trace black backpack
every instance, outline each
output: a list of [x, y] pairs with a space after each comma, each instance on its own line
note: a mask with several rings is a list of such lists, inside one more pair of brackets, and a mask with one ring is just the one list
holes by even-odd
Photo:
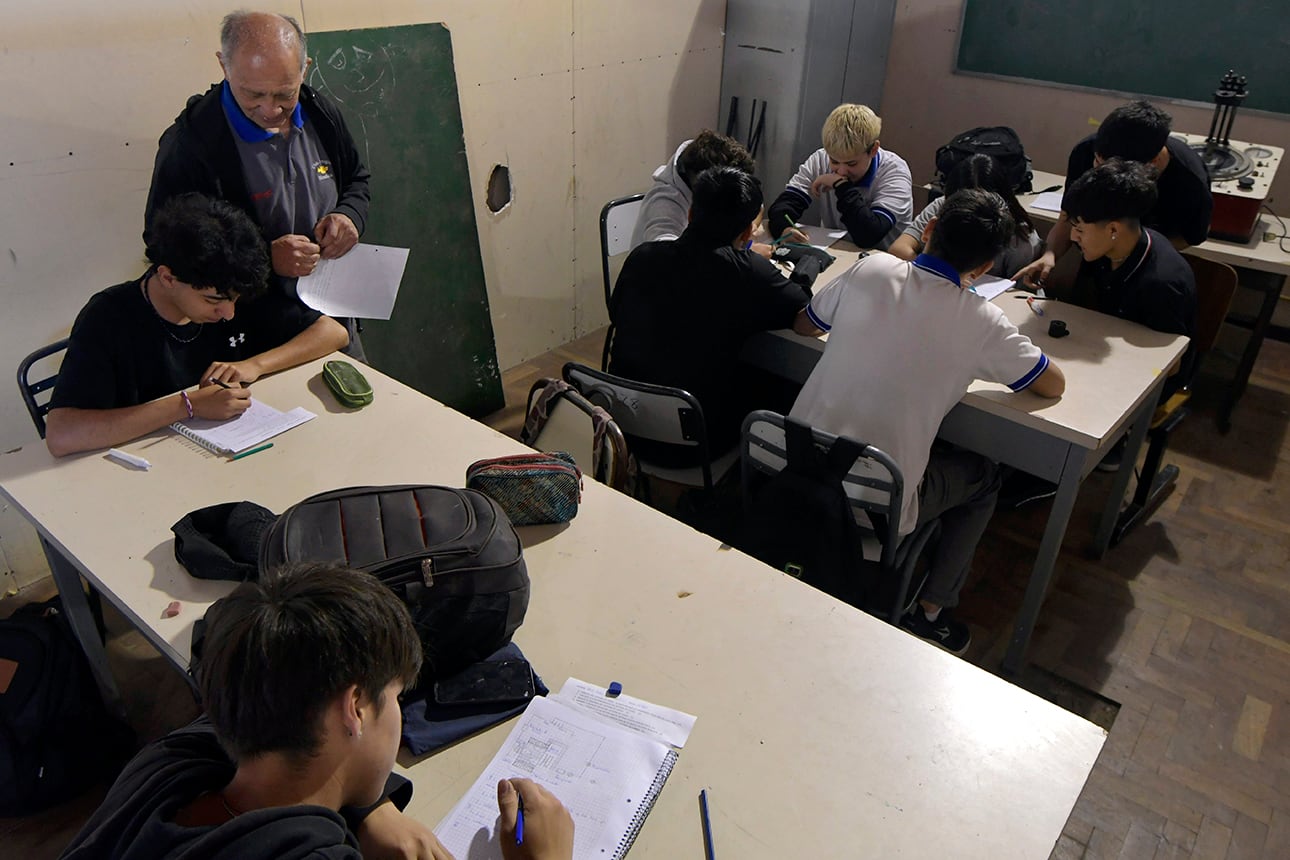
[[935, 158], [936, 174], [935, 183], [944, 189], [946, 179], [958, 164], [975, 154], [985, 154], [994, 159], [1004, 171], [1015, 193], [1026, 193], [1032, 189], [1030, 161], [1015, 130], [1009, 127], [978, 127], [959, 134], [948, 143], [938, 149]]
[[508, 643], [526, 615], [530, 586], [519, 538], [507, 516], [493, 500], [478, 491], [430, 485], [351, 487], [314, 495], [288, 508], [267, 531], [260, 546], [259, 572], [290, 562], [339, 562], [372, 574], [399, 595], [409, 608], [423, 646], [425, 659], [419, 686], [452, 675], [481, 660]]
[[21, 607], [7, 620], [0, 621], [0, 817], [27, 816], [78, 795], [100, 778], [118, 770], [132, 751], [134, 741], [129, 729], [108, 714], [85, 657], [63, 614], [59, 597], [45, 602]]
[[752, 491], [739, 549], [853, 606], [864, 608], [876, 598], [878, 565], [863, 561], [861, 528], [856, 523], [850, 502], [843, 488], [843, 479], [864, 448], [854, 440], [839, 437], [827, 451], [815, 444], [809, 426], [790, 418], [785, 419], [786, 466]]

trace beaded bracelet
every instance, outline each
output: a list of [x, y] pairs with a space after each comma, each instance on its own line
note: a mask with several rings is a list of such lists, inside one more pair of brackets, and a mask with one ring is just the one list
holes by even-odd
[[190, 398], [184, 390], [179, 393], [187, 413], [187, 417], [191, 419], [195, 414]]

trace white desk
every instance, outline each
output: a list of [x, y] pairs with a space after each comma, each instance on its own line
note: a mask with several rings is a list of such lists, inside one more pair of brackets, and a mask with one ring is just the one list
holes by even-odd
[[[1067, 379], [1065, 395], [1053, 401], [1027, 392], [1013, 393], [1002, 385], [977, 381], [945, 419], [938, 435], [946, 440], [1057, 484], [1057, 491], [1025, 596], [1002, 667], [1011, 674], [1022, 666], [1028, 641], [1041, 608], [1081, 482], [1130, 426], [1129, 442], [1095, 536], [1095, 554], [1105, 553], [1143, 440], [1165, 379], [1186, 349], [1187, 337], [1162, 333], [1086, 309], [1051, 301], [1041, 302], [1045, 315], [1037, 316], [1011, 291], [994, 300], [1014, 323], [1060, 366]], [[825, 347], [826, 338], [812, 338], [781, 331], [753, 337], [743, 355], [752, 363], [800, 383], [805, 381]], [[816, 280], [821, 287], [855, 262], [857, 252], [836, 247], [830, 250], [839, 259]], [[1046, 333], [1053, 319], [1066, 321], [1071, 335], [1055, 340]]]
[[[700, 787], [712, 788], [715, 839], [722, 857], [1048, 857], [1105, 739], [1098, 727], [769, 568], [590, 480], [580, 514], [569, 526], [522, 528], [533, 598], [516, 641], [553, 686], [571, 674], [593, 682], [621, 681], [629, 693], [697, 714], [699, 721], [631, 856], [635, 858], [697, 857], [702, 851], [696, 797]], [[304, 404], [320, 417], [280, 437], [272, 450], [238, 462], [204, 456], [175, 436], [159, 435], [123, 447], [154, 462], [152, 472], [130, 472], [96, 454], [55, 463], [39, 444], [0, 457], [0, 489], [178, 665], [185, 666], [192, 621], [231, 584], [194, 582], [174, 562], [168, 525], [201, 504], [248, 498], [278, 510], [314, 491], [355, 483], [459, 482], [473, 459], [518, 451], [520, 445], [373, 371], [366, 372], [377, 394], [371, 407], [352, 413], [338, 409], [321, 386], [316, 363], [255, 384], [256, 394], [280, 409]], [[504, 725], [409, 766], [418, 786], [411, 811], [432, 825], [447, 811], [497, 750], [510, 727]], [[186, 602], [175, 620], [159, 617], [172, 598]]]
[[[1247, 319], [1229, 318], [1229, 322], [1237, 322], [1251, 331], [1233, 378], [1234, 383], [1227, 391], [1219, 411], [1218, 424], [1225, 433], [1230, 427], [1230, 416], [1246, 386], [1272, 318], [1290, 275], [1290, 258], [1278, 240], [1267, 241], [1262, 238], [1269, 232], [1279, 236], [1282, 231], [1282, 226], [1264, 217], [1256, 229], [1254, 240], [1248, 244], [1212, 239], [1184, 249], [1183, 253], [1227, 264], [1239, 269], [1259, 271], [1281, 276], [1280, 280], [1264, 278], [1262, 282], [1243, 278], [1242, 285], [1263, 293], [1258, 311]], [[1018, 195], [1018, 200], [1031, 217], [1049, 223], [1055, 223], [1060, 213], [1034, 207], [1035, 194]], [[1038, 190], [1056, 186], [1066, 187], [1064, 175], [1033, 170], [1032, 186]], [[1204, 140], [1200, 135], [1182, 135], [1191, 140]]]

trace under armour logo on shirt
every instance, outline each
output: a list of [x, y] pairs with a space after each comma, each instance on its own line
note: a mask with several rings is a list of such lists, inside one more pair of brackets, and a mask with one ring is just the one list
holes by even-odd
[[229, 338], [229, 344], [230, 348], [236, 348], [237, 346], [245, 341], [245, 332], [241, 332], [236, 335]]

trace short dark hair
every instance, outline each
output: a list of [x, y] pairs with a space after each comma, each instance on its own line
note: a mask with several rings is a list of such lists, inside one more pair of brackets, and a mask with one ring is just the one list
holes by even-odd
[[948, 196], [937, 218], [927, 245], [927, 253], [944, 261], [961, 273], [970, 271], [996, 258], [1004, 248], [1015, 231], [1015, 225], [1004, 200], [999, 194], [979, 188], [959, 190]]
[[1094, 144], [1094, 151], [1104, 159], [1119, 158], [1146, 163], [1155, 158], [1166, 144], [1170, 133], [1172, 120], [1170, 115], [1145, 100], [1137, 100], [1115, 109], [1104, 119], [1097, 131]]
[[1011, 182], [997, 160], [984, 153], [975, 153], [958, 163], [950, 172], [945, 181], [945, 191], [947, 195], [963, 189], [979, 188], [996, 193], [1004, 200], [1014, 221], [1016, 236], [1027, 240], [1034, 230], [1033, 223], [1016, 197]]
[[730, 137], [705, 129], [683, 150], [677, 161], [677, 172], [688, 187], [693, 188], [694, 181], [701, 173], [710, 168], [724, 166], [734, 167], [752, 175], [755, 170], [755, 163], [752, 156], [742, 144]]
[[262, 234], [246, 213], [234, 205], [196, 193], [188, 193], [171, 198], [158, 211], [148, 237], [147, 258], [155, 265], [166, 265], [178, 280], [199, 289], [214, 288], [221, 295], [253, 299], [266, 288], [270, 267], [268, 252]]
[[763, 196], [759, 180], [738, 168], [723, 166], [707, 169], [696, 178], [693, 189], [691, 227], [711, 239], [722, 242], [731, 242], [750, 226], [760, 211], [763, 201]]
[[198, 675], [204, 705], [219, 740], [235, 761], [274, 751], [299, 758], [315, 755], [322, 742], [322, 716], [329, 702], [355, 684], [377, 710], [398, 704], [384, 701], [384, 690], [396, 678], [409, 687], [418, 677], [423, 653], [409, 612], [396, 595], [373, 576], [338, 565], [300, 563], [269, 572], [258, 582], [245, 582], [210, 608]]
[[1097, 223], [1115, 220], [1140, 221], [1154, 206], [1157, 200], [1156, 171], [1147, 164], [1116, 158], [1107, 161], [1082, 175], [1072, 184], [1063, 197], [1062, 208], [1069, 220]]

